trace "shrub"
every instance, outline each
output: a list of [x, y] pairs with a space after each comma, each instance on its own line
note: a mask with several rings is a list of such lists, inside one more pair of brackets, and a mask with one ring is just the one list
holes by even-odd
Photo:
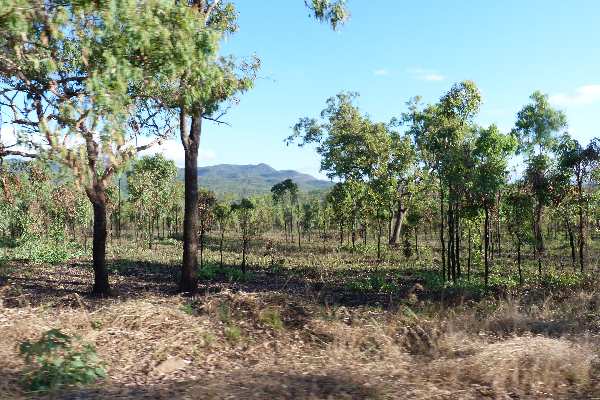
[[282, 319], [280, 314], [278, 310], [270, 308], [265, 310], [260, 313], [259, 317], [260, 321], [275, 330], [280, 330], [284, 327]]
[[224, 333], [226, 338], [231, 342], [235, 343], [240, 341], [242, 334], [240, 328], [234, 325], [229, 324], [226, 328], [225, 326]]
[[64, 263], [79, 255], [79, 251], [70, 243], [63, 241], [59, 242], [44, 240], [32, 237], [25, 237], [19, 244], [14, 253], [14, 257], [18, 259], [25, 259], [34, 263], [47, 264], [59, 264]]
[[37, 342], [24, 341], [20, 344], [19, 351], [25, 362], [26, 366], [23, 382], [30, 391], [46, 391], [67, 385], [91, 384], [100, 379], [105, 378], [106, 374], [103, 364], [98, 360], [95, 349], [91, 344], [77, 343], [69, 336], [56, 329], [45, 332]]

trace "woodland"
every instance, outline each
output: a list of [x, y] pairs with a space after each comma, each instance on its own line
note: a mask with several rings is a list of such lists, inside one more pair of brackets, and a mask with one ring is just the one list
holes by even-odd
[[[254, 85], [261, 67], [260, 58], [240, 59], [219, 54], [222, 40], [238, 31], [235, 3], [216, 0], [107, 0], [0, 0], [0, 115], [16, 132], [15, 142], [0, 141], [0, 399], [174, 399], [461, 399], [592, 398], [600, 396], [600, 283], [596, 276], [600, 261], [600, 138], [582, 144], [569, 133], [567, 117], [541, 90], [524, 99], [510, 131], [476, 123], [484, 97], [475, 82], [467, 80], [450, 85], [435, 103], [425, 103], [419, 96], [398, 99], [398, 116], [390, 121], [376, 121], [358, 106], [359, 93], [342, 91], [323, 101], [322, 112], [296, 120], [281, 141], [317, 153], [331, 186], [308, 191], [292, 179], [284, 179], [265, 193], [248, 196], [208, 191], [198, 177], [198, 154], [204, 123], [220, 124], [225, 113]], [[313, 0], [304, 2], [312, 18], [337, 30], [352, 22], [345, 1]], [[180, 138], [186, 158], [182, 178], [174, 160], [140, 153], [171, 137]]]

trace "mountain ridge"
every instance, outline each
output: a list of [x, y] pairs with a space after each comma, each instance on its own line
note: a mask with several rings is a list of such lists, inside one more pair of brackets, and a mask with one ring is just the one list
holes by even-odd
[[[213, 191], [218, 195], [231, 194], [243, 197], [262, 194], [269, 193], [272, 186], [286, 179], [291, 179], [298, 184], [300, 190], [304, 192], [321, 191], [330, 188], [334, 183], [330, 181], [322, 180], [316, 178], [311, 175], [292, 170], [277, 170], [264, 162], [257, 164], [220, 164], [197, 168], [198, 176], [199, 186]], [[179, 168], [179, 178], [183, 179], [183, 169]]]

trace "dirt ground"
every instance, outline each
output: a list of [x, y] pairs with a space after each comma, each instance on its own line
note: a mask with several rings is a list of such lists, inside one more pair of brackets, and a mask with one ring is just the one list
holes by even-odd
[[[46, 398], [51, 399], [469, 399], [586, 398], [600, 397], [598, 378], [598, 343], [600, 298], [592, 288], [560, 294], [525, 294], [521, 297], [458, 302], [450, 308], [428, 299], [427, 288], [410, 281], [402, 294], [354, 298], [293, 277], [276, 276], [259, 270], [246, 283], [231, 283], [217, 277], [201, 286], [200, 294], [194, 298], [176, 295], [172, 269], [143, 266], [115, 271], [111, 278], [116, 295], [108, 300], [87, 297], [91, 273], [89, 266], [75, 264], [59, 267], [13, 264], [0, 286], [0, 399]], [[18, 344], [24, 340], [39, 338], [42, 333], [55, 327], [94, 345], [108, 372], [108, 378], [94, 386], [83, 388], [67, 388], [45, 395], [26, 393], [19, 382], [24, 363], [18, 355]], [[330, 300], [351, 298], [348, 303]]]

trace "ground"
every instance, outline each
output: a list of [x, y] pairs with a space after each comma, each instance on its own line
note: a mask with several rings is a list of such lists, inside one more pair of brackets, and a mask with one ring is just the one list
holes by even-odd
[[[200, 293], [193, 297], [177, 295], [176, 288], [180, 242], [171, 239], [160, 242], [151, 250], [130, 241], [113, 240], [108, 251], [114, 297], [101, 299], [88, 296], [92, 275], [88, 257], [57, 265], [32, 264], [19, 259], [6, 262], [0, 274], [0, 399], [42, 398], [65, 399], [370, 399], [591, 398], [600, 396], [598, 353], [600, 325], [600, 289], [585, 275], [567, 282], [555, 277], [519, 288], [498, 285], [486, 293], [478, 283], [441, 287], [424, 249], [419, 260], [389, 253], [386, 262], [377, 264], [369, 251], [335, 250], [334, 244], [304, 243], [302, 249], [278, 241], [273, 252], [265, 241], [252, 247], [249, 273], [243, 274], [231, 266], [239, 262], [235, 240], [227, 243], [224, 268], [219, 267], [216, 243], [211, 241], [205, 253], [207, 264], [200, 272]], [[20, 342], [39, 338], [42, 333], [54, 327], [94, 345], [108, 372], [107, 379], [89, 387], [63, 388], [49, 394], [26, 393], [20, 381], [24, 364], [17, 350]], [[473, 271], [473, 282], [481, 278]]]

